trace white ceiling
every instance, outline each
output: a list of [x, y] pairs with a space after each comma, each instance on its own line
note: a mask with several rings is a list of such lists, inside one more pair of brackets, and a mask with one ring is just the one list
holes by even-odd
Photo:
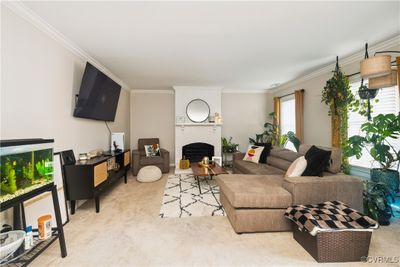
[[267, 89], [276, 83], [284, 83], [333, 62], [336, 55], [343, 57], [363, 49], [366, 40], [371, 44], [385, 40], [400, 33], [400, 1], [380, 2], [205, 2], [83, 2], [27, 1], [23, 3], [56, 29], [117, 75], [133, 89], [168, 89], [175, 85], [220, 86], [229, 89], [252, 90]]

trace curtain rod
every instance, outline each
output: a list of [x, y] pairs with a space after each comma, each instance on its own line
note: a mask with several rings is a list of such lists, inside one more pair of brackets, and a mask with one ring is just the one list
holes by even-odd
[[[286, 94], [282, 96], [277, 97], [280, 99], [281, 98], [295, 94], [295, 92], [287, 94]], [[302, 92], [303, 92], [306, 90], [304, 89], [299, 90]]]

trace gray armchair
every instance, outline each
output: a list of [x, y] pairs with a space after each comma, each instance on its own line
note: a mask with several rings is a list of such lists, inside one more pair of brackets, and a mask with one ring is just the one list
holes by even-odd
[[163, 173], [169, 173], [169, 153], [167, 150], [160, 148], [161, 156], [147, 157], [145, 151], [144, 146], [147, 145], [160, 144], [158, 138], [145, 138], [143, 139], [138, 139], [138, 149], [132, 151], [133, 157], [132, 155], [133, 163], [133, 175], [137, 175], [140, 169], [145, 166], [153, 165], [159, 167]]

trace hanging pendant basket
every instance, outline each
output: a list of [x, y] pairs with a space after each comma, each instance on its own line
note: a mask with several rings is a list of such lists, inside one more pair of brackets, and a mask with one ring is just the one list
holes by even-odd
[[361, 99], [366, 100], [375, 98], [377, 94], [379, 89], [369, 89], [365, 86], [361, 86], [359, 89], [358, 93]]

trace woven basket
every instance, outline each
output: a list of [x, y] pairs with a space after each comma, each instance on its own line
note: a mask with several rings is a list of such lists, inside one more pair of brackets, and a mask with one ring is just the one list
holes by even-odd
[[293, 231], [293, 238], [318, 262], [342, 262], [361, 261], [364, 257], [368, 256], [368, 254], [372, 232], [368, 231], [347, 231], [325, 232], [319, 233], [315, 236], [310, 235], [308, 231], [300, 231], [295, 224]]

